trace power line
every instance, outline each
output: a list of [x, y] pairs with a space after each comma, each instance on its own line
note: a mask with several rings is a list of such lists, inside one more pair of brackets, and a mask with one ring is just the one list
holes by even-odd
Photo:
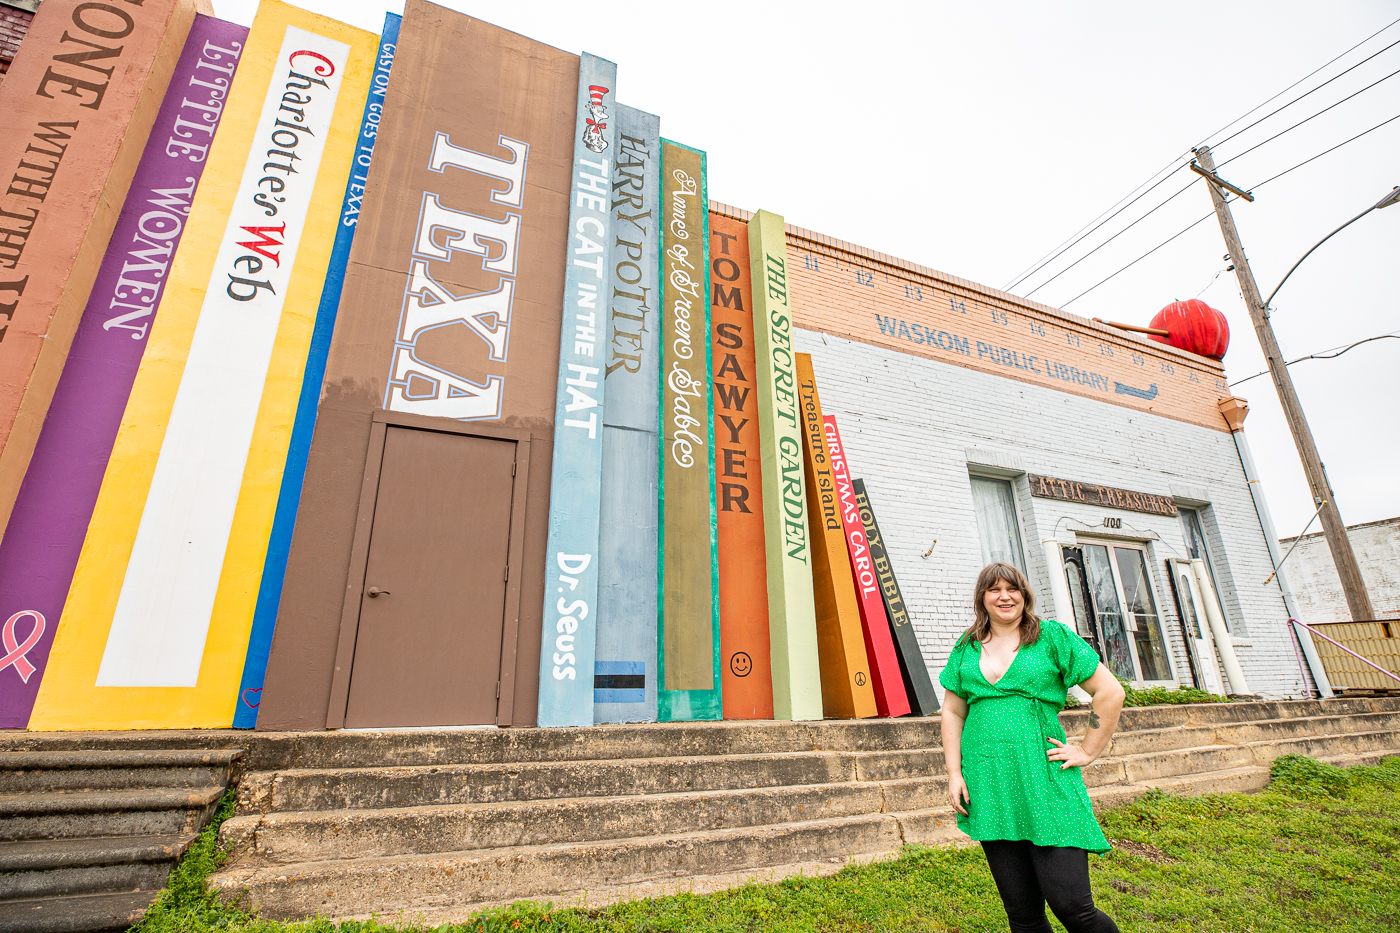
[[1252, 186], [1252, 189], [1256, 189], [1291, 172], [1356, 140], [1400, 118], [1400, 113], [1358, 134], [1283, 171], [1267, 179]]
[[[1371, 342], [1389, 338], [1395, 338], [1400, 339], [1400, 331], [1396, 331], [1363, 339], [1350, 344], [1298, 358], [1287, 362], [1285, 365], [1290, 366], [1296, 363], [1312, 359], [1334, 359], [1361, 345]], [[1268, 375], [1270, 371], [1266, 370], [1230, 383], [1231, 388], [1264, 375]]]
[[[1003, 289], [1003, 291], [1008, 291], [1016, 286], [1048, 264], [1089, 236], [1105, 224], [1131, 206], [1174, 175], [1188, 164], [1185, 160], [1184, 155], [1173, 161], [1182, 161], [1177, 167], [1149, 187], [1140, 194], [1133, 198], [1116, 211], [1096, 223], [1090, 222], [1094, 224], [1071, 242], [1053, 251], [1053, 255], [1049, 256], [1021, 275]], [[1042, 283], [1041, 287], [1049, 283]], [[1163, 168], [1159, 173], [1166, 170]]]
[[1195, 184], [1194, 180], [1186, 186], [1180, 189], [1163, 201], [1069, 265], [1022, 297], [1029, 298], [1038, 291], [1055, 280], [1104, 247], [1158, 210], [1189, 189]]
[[1217, 170], [1227, 164], [1253, 151], [1342, 104], [1400, 73], [1400, 69], [1397, 70], [1350, 95], [1336, 102], [1259, 143], [1218, 164]]
[[[1002, 290], [1007, 291], [1019, 285], [1036, 272], [1048, 265], [1141, 199], [1187, 165], [1185, 153], [1159, 170], [1088, 224], [1072, 235], [1026, 270], [1014, 277]], [[1397, 18], [1240, 116], [1231, 121], [1206, 137], [1210, 139], [1227, 130], [1373, 39], [1400, 23], [1400, 18]], [[1399, 43], [1393, 43], [1299, 97], [1270, 114], [1271, 116], [1286, 108]], [[1133, 195], [1176, 162], [1181, 163], [1135, 197]], [[1232, 139], [1268, 117], [1264, 117], [1227, 138]], [[1048, 283], [1039, 285], [1036, 290]]]
[[[1215, 215], [1212, 211], [1124, 266], [1083, 292], [1058, 307], [1062, 309], [1105, 283], [1195, 227], [1204, 220]], [[1284, 175], [1342, 147], [1395, 120], [1400, 120], [1400, 113], [1387, 120], [1281, 172], [1263, 181], [1250, 186], [1251, 190], [1255, 190]], [[1236, 200], [1232, 198], [1229, 202]]]
[[1377, 36], [1393, 27], [1400, 22], [1398, 18], [1293, 83], [1244, 114], [1202, 139], [1198, 145], [1203, 144], [1270, 103], [1274, 100], [1291, 90]]
[[1205, 220], [1215, 215], [1213, 210], [1192, 223], [1185, 228], [1132, 261], [1078, 295], [1058, 307], [1063, 309], [1124, 271], [1141, 261], [1184, 234]]
[[1392, 48], [1400, 44], [1400, 39], [1353, 65], [1296, 98], [1227, 137], [1212, 144], [1213, 148], [1221, 146], [1252, 128], [1267, 120], [1333, 82]]

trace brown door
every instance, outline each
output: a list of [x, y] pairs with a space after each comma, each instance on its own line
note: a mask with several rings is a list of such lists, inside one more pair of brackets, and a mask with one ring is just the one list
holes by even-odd
[[345, 727], [380, 727], [485, 724], [496, 723], [511, 525], [516, 442], [509, 440], [388, 426], [374, 511], [346, 709]]

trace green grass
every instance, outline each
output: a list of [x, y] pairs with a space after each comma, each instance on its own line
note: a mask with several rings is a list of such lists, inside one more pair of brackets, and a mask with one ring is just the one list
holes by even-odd
[[[1090, 862], [1096, 899], [1126, 933], [1276, 933], [1319, 930], [1370, 933], [1400, 930], [1400, 757], [1376, 767], [1341, 769], [1297, 755], [1275, 761], [1269, 788], [1257, 795], [1225, 794], [1189, 798], [1153, 794], [1101, 816], [1108, 837], [1130, 843]], [[529, 931], [533, 933], [754, 933], [940, 931], [962, 933], [1006, 930], [1006, 921], [980, 849], [909, 848], [896, 860], [849, 868], [826, 878], [794, 878], [772, 885], [753, 885], [705, 896], [685, 895], [631, 902], [599, 910], [557, 909], [539, 902], [485, 912], [470, 924], [437, 928], [444, 933]], [[171, 885], [139, 928], [143, 933], [203, 933], [217, 929], [247, 933], [368, 933], [388, 929], [377, 923], [273, 923], [218, 905], [203, 884], [219, 861], [214, 827], [207, 829], [172, 877]], [[232, 811], [226, 799], [219, 818]]]

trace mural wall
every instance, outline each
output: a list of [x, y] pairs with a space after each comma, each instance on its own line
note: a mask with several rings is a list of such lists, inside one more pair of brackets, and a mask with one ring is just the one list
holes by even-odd
[[1008, 376], [1219, 430], [1220, 366], [956, 279], [708, 201], [705, 152], [661, 137], [661, 118], [625, 106], [625, 65], [561, 50], [421, 0], [374, 35], [273, 0], [263, 0], [250, 31], [206, 16], [185, 0], [117, 6], [47, 0], [0, 93], [17, 132], [0, 139], [0, 171], [10, 173], [0, 220], [0, 728], [49, 729], [236, 727], [272, 730], [455, 725], [580, 726], [609, 722], [929, 715], [938, 705], [884, 539], [860, 469], [821, 400], [822, 371], [793, 346], [798, 327]]

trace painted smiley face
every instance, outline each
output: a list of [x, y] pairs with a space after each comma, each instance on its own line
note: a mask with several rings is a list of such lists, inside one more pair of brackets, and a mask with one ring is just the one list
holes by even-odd
[[737, 677], [747, 677], [752, 671], [752, 659], [747, 653], [740, 651], [732, 655], [730, 661], [730, 669], [732, 674]]

